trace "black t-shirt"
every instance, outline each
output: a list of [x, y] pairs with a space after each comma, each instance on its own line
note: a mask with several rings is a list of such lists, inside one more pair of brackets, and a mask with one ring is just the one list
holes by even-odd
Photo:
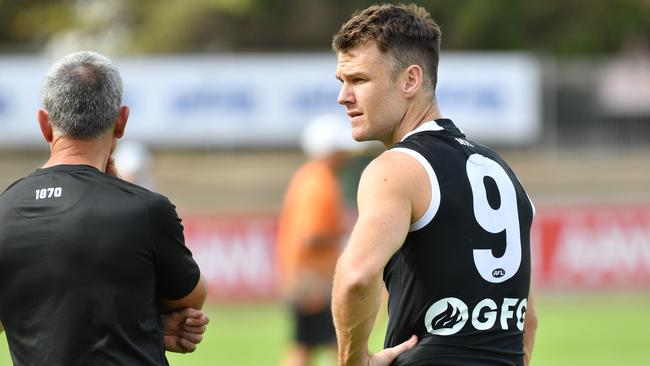
[[165, 197], [119, 179], [107, 175], [93, 167], [85, 165], [59, 165], [44, 169], [40, 169], [10, 186], [0, 197], [0, 319], [5, 327], [12, 359], [16, 366], [129, 365], [166, 365], [162, 327], [159, 310], [159, 299], [175, 300], [187, 295], [195, 288], [200, 276], [199, 269], [184, 242], [183, 229], [174, 207]]
[[534, 212], [533, 206], [514, 173], [493, 150], [469, 140], [450, 120], [440, 119], [423, 125], [407, 136], [393, 148], [415, 157], [426, 170], [432, 186], [432, 198], [425, 216], [412, 225], [403, 245], [390, 260], [383, 273], [389, 294], [389, 322], [385, 343], [386, 347], [396, 346], [414, 334], [420, 338], [418, 346], [399, 356], [393, 365], [523, 365], [523, 326], [530, 281], [530, 229]]

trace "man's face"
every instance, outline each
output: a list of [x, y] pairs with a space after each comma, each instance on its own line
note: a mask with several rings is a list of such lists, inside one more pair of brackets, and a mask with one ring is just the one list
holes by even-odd
[[336, 76], [342, 83], [341, 89], [337, 100], [339, 104], [344, 105], [352, 126], [352, 136], [356, 141], [378, 140], [388, 146], [395, 142], [393, 136], [406, 111], [406, 100], [400, 88], [400, 76], [395, 81], [390, 76], [390, 55], [382, 54], [374, 42], [368, 42], [344, 52], [338, 52], [338, 58]]

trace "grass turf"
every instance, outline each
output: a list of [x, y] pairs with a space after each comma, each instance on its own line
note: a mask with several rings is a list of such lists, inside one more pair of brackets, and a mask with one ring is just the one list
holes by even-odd
[[[646, 366], [650, 364], [650, 294], [636, 294], [614, 293], [615, 294], [542, 295], [538, 300], [538, 310], [540, 322], [533, 358], [533, 366], [612, 366], [616, 365], [635, 366]], [[254, 305], [227, 305], [213, 306], [208, 309], [211, 319], [211, 324], [199, 349], [193, 354], [167, 354], [171, 366], [254, 365], [279, 365], [290, 333], [289, 317], [283, 306], [278, 304], [258, 304]], [[380, 350], [386, 319], [381, 315], [371, 341], [371, 350]], [[0, 365], [11, 365], [4, 334], [0, 334]], [[328, 364], [325, 357], [319, 357], [315, 363], [320, 366]]]

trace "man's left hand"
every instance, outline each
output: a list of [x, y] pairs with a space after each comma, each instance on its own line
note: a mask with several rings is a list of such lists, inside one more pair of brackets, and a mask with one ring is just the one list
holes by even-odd
[[387, 366], [391, 364], [395, 359], [398, 356], [402, 353], [412, 348], [417, 345], [418, 338], [414, 335], [406, 341], [394, 347], [385, 349], [377, 353], [369, 355], [367, 360], [363, 363], [372, 366]]
[[164, 331], [164, 344], [167, 351], [179, 353], [192, 353], [196, 348], [197, 344], [201, 342], [206, 326], [209, 322], [209, 318], [200, 310], [188, 308], [167, 313], [161, 315]]

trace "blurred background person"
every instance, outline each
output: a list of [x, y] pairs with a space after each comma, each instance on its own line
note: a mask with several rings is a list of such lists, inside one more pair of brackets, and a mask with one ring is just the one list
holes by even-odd
[[116, 148], [113, 157], [119, 169], [122, 179], [141, 186], [153, 191], [156, 190], [155, 181], [152, 169], [152, 155], [146, 144], [138, 140], [124, 140]]
[[280, 215], [277, 239], [277, 254], [281, 291], [290, 305], [291, 318], [293, 326], [292, 342], [284, 360], [286, 366], [308, 365], [316, 347], [324, 346], [330, 349], [333, 364], [336, 344], [330, 304], [333, 271], [345, 237], [348, 231], [345, 224], [345, 205], [343, 199], [342, 188], [337, 175], [351, 156], [351, 152], [357, 145], [350, 135], [349, 126], [342, 115], [322, 115], [309, 122], [302, 132], [301, 146], [309, 160], [299, 168], [290, 181]]

